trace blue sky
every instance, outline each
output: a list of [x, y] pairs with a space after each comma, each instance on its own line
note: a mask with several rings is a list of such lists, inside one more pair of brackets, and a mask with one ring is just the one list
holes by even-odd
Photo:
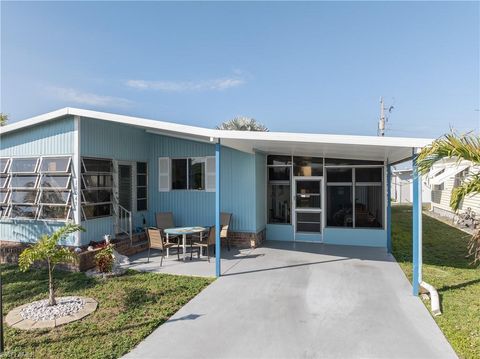
[[51, 2], [47, 3], [1, 2], [1, 109], [15, 121], [66, 106], [113, 112], [169, 121], [210, 127], [239, 115], [250, 116], [262, 122], [272, 130], [283, 131], [375, 135], [381, 95], [395, 107], [387, 127], [387, 136], [436, 137], [453, 127], [460, 131], [480, 130], [479, 2], [403, 3], [386, 2], [294, 3], [215, 3]]

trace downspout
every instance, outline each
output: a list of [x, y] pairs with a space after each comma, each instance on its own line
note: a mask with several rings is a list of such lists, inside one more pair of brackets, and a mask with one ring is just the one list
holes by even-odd
[[438, 293], [433, 286], [423, 281], [422, 276], [423, 255], [422, 250], [423, 235], [422, 226], [422, 183], [421, 174], [418, 173], [418, 169], [416, 161], [416, 156], [419, 151], [414, 149], [413, 156], [413, 177], [412, 181], [413, 191], [413, 243], [413, 294], [418, 295], [419, 291], [425, 291], [430, 294], [431, 308], [432, 314], [435, 316], [441, 315], [440, 305]]
[[431, 311], [434, 316], [437, 316], [442, 314], [440, 309], [440, 305], [439, 296], [437, 290], [431, 285], [423, 281], [420, 284], [421, 289], [429, 293], [430, 297], [431, 307]]

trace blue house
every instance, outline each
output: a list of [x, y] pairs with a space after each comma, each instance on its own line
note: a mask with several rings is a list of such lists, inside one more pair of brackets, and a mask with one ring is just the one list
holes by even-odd
[[128, 231], [125, 226], [131, 220], [132, 231], [155, 224], [155, 213], [172, 210], [177, 226], [195, 225], [212, 226], [219, 211], [232, 213], [230, 234], [237, 244], [256, 246], [264, 240], [321, 242], [335, 244], [389, 247], [389, 169], [391, 165], [410, 159], [415, 150], [431, 142], [427, 139], [264, 132], [225, 131], [72, 108], [65, 108], [2, 127], [0, 131], [0, 198], [1, 206], [0, 241], [33, 242], [40, 234], [51, 232], [66, 221], [80, 222], [87, 231], [70, 237], [64, 245], [84, 246], [93, 241], [101, 241], [105, 234], [115, 235], [122, 231]]

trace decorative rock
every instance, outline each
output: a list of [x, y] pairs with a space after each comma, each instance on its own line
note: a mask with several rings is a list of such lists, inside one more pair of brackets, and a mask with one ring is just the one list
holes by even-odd
[[30, 303], [17, 307], [10, 311], [5, 318], [7, 325], [19, 329], [25, 330], [45, 328], [51, 328], [74, 321], [81, 319], [95, 311], [98, 304], [94, 299], [82, 297], [61, 297], [57, 299], [57, 306], [48, 306], [48, 300], [43, 300]]
[[80, 297], [65, 297], [57, 299], [57, 305], [51, 306], [48, 305], [48, 300], [42, 300], [34, 302], [23, 308], [20, 313], [23, 319], [30, 319], [36, 321], [43, 321], [52, 320], [74, 314], [84, 307], [85, 303]]

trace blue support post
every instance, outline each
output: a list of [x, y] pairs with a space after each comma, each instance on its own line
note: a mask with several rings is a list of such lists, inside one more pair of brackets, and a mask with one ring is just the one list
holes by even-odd
[[412, 283], [413, 291], [413, 295], [417, 296], [419, 293], [419, 285], [422, 280], [422, 272], [421, 274], [422, 266], [422, 187], [421, 175], [419, 175], [416, 160], [416, 155], [414, 151], [413, 156], [413, 176], [412, 180], [413, 194], [413, 226], [412, 230], [413, 238], [413, 244], [412, 248], [413, 254], [413, 279]]
[[220, 172], [221, 174], [220, 165], [220, 160], [221, 148], [220, 141], [219, 139], [215, 146], [215, 165], [216, 171], [215, 182], [215, 238], [216, 272], [216, 277], [220, 277], [221, 273], [221, 242], [220, 233], [221, 235], [220, 214], [221, 210], [220, 203]]
[[391, 183], [392, 179], [391, 172], [391, 165], [388, 164], [387, 167], [387, 249], [388, 253], [392, 253], [392, 248], [391, 229]]

